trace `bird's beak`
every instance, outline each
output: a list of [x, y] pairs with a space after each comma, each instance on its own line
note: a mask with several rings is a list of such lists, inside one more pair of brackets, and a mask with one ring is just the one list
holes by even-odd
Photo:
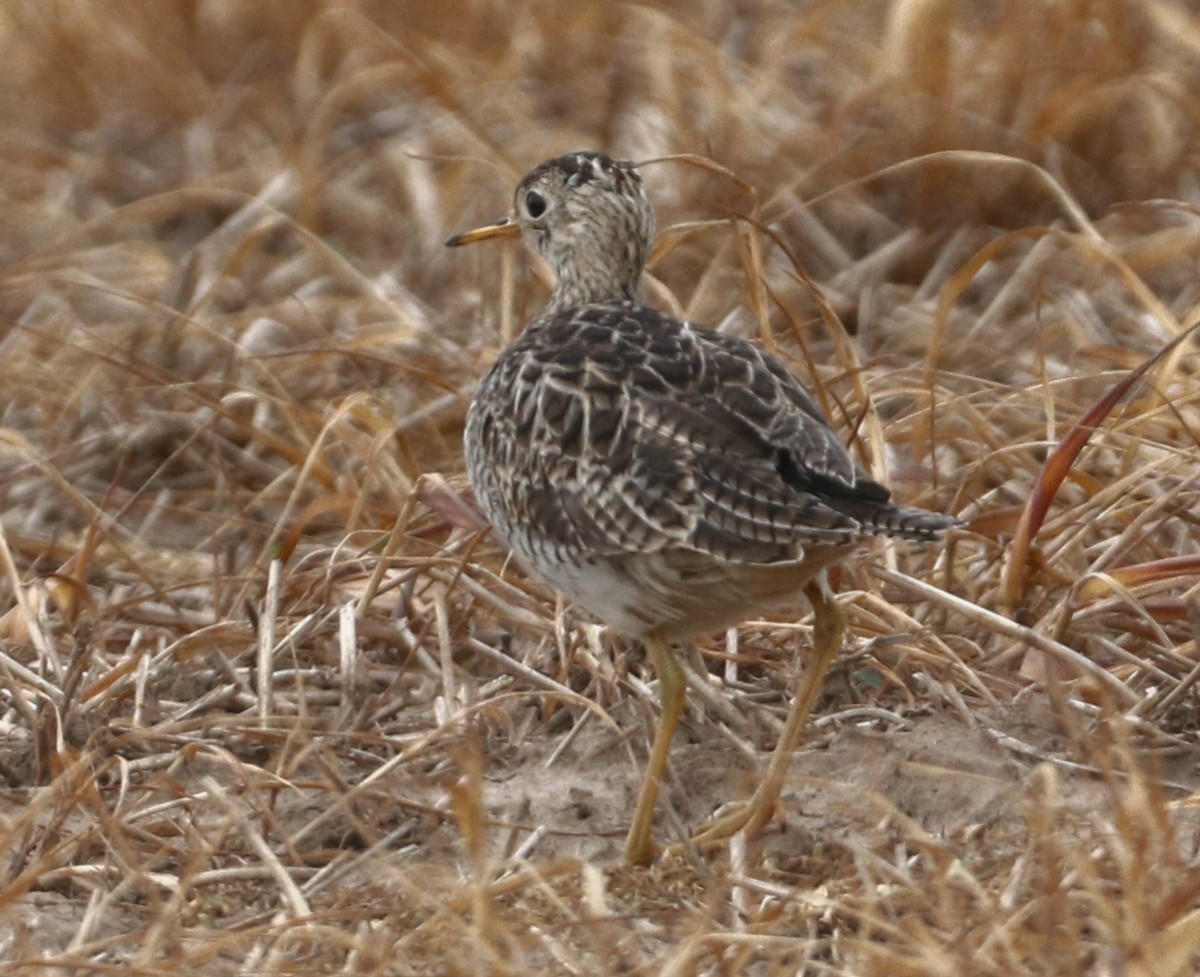
[[514, 215], [509, 215], [498, 220], [467, 231], [454, 234], [445, 241], [447, 247], [455, 247], [495, 238], [508, 238], [520, 236], [520, 228]]

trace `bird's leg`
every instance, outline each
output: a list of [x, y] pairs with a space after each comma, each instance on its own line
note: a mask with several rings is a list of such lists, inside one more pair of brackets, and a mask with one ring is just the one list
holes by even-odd
[[720, 843], [742, 830], [751, 835], [761, 829], [773, 816], [793, 756], [812, 709], [823, 687], [828, 670], [840, 650], [846, 626], [845, 614], [837, 604], [823, 574], [804, 588], [814, 610], [812, 658], [806, 671], [802, 687], [794, 701], [778, 743], [770, 759], [763, 777], [750, 800], [742, 807], [730, 814], [713, 820], [698, 832], [693, 841], [698, 846]]
[[625, 846], [625, 859], [634, 864], [647, 864], [654, 858], [655, 850], [652, 835], [653, 818], [660, 787], [666, 771], [671, 741], [685, 706], [686, 678], [683, 668], [665, 641], [655, 637], [648, 637], [644, 642], [658, 678], [661, 703], [661, 711], [642, 784], [637, 805]]

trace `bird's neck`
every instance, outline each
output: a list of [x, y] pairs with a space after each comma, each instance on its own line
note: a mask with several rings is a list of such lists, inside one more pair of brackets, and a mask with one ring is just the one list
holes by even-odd
[[585, 279], [559, 278], [547, 304], [546, 311], [552, 313], [587, 305], [617, 303], [636, 300], [637, 295], [636, 281], [620, 280], [602, 280], [592, 277]]
[[599, 235], [577, 241], [572, 249], [546, 255], [557, 280], [547, 309], [552, 312], [590, 304], [611, 303], [635, 300], [644, 263], [644, 245], [633, 236], [614, 240]]

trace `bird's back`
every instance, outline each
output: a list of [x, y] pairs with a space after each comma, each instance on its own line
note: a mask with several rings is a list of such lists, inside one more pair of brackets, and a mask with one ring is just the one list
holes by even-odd
[[[868, 477], [848, 452], [799, 380], [776, 359], [752, 344], [704, 330], [632, 301], [564, 309], [538, 319], [501, 356], [482, 382], [470, 412], [465, 439], [469, 474], [482, 507], [523, 562], [611, 623], [637, 633], [653, 629], [656, 617], [679, 617], [682, 592], [700, 595], [702, 605], [688, 610], [694, 624], [724, 592], [732, 603], [757, 603], [738, 581], [761, 593], [771, 590], [767, 577], [791, 591], [865, 537], [877, 535], [927, 540], [955, 521], [929, 511], [891, 505], [888, 490]], [[754, 612], [752, 606], [714, 615], [722, 622]], [[650, 606], [627, 614], [638, 595]]]

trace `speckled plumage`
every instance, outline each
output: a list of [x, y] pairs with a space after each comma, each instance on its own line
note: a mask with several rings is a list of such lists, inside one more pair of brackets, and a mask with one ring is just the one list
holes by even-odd
[[778, 798], [788, 763], [829, 663], [840, 645], [844, 618], [823, 584], [822, 572], [874, 535], [930, 541], [956, 520], [921, 509], [893, 505], [886, 488], [865, 475], [797, 377], [778, 360], [753, 344], [692, 325], [640, 303], [636, 292], [655, 222], [634, 166], [597, 153], [580, 152], [547, 161], [528, 173], [516, 190], [512, 216], [450, 239], [450, 246], [518, 232], [550, 264], [557, 282], [546, 309], [501, 355], [481, 382], [468, 414], [464, 442], [468, 472], [479, 504], [521, 562], [602, 620], [645, 641], [659, 675], [663, 710], [625, 852], [634, 863], [652, 858], [651, 821], [672, 735], [682, 711], [686, 682], [667, 643], [729, 626], [804, 591], [814, 605], [814, 663], [759, 788], [743, 812], [710, 824], [700, 837], [710, 841], [766, 823]]
[[[469, 413], [464, 442], [469, 474], [480, 505], [522, 562], [609, 623], [637, 636], [685, 637], [726, 626], [776, 603], [865, 537], [879, 535], [928, 540], [954, 521], [924, 510], [890, 505], [888, 491], [861, 471], [796, 376], [760, 347], [677, 320], [634, 298], [653, 220], [635, 169], [597, 154], [578, 153], [543, 163], [521, 182], [516, 212], [528, 241], [550, 261], [559, 282], [546, 310], [505, 350], [481, 383]], [[530, 218], [522, 198], [532, 192], [549, 202], [541, 221]]]

